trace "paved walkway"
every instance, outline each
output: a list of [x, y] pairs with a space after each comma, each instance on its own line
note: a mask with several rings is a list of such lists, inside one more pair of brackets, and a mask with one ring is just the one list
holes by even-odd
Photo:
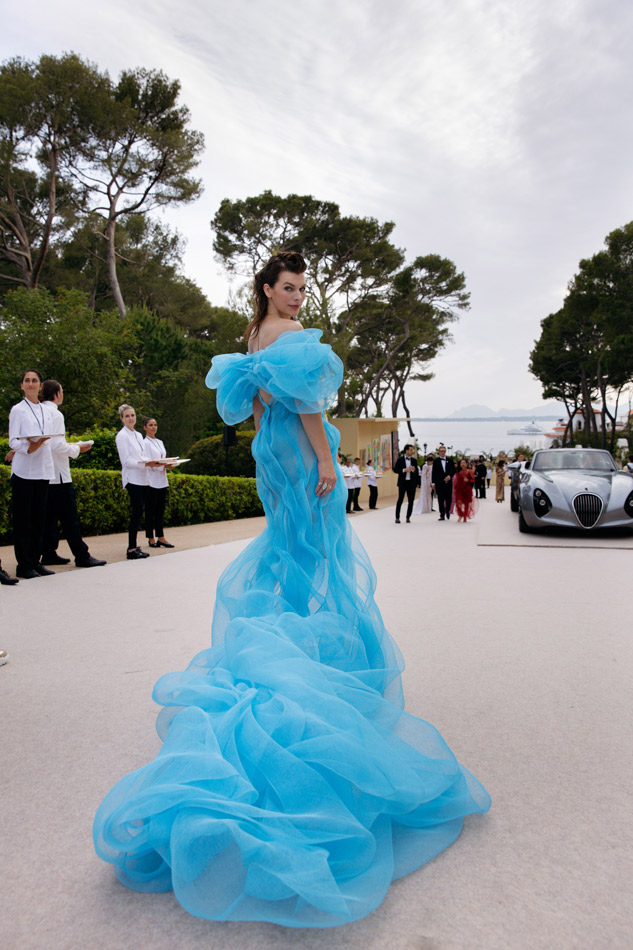
[[[631, 756], [633, 652], [630, 624], [631, 552], [617, 548], [514, 545], [518, 526], [508, 507], [485, 502], [476, 521], [463, 526], [427, 515], [396, 526], [391, 508], [354, 517], [354, 527], [373, 560], [378, 579], [377, 601], [407, 660], [404, 682], [408, 710], [435, 723], [459, 757], [489, 788], [494, 803], [489, 816], [468, 819], [459, 841], [427, 866], [395, 883], [381, 907], [365, 920], [329, 931], [289, 931], [267, 924], [205, 922], [186, 915], [170, 894], [140, 895], [123, 888], [91, 849], [91, 822], [99, 801], [118, 777], [144, 763], [158, 751], [151, 688], [161, 672], [182, 668], [208, 641], [215, 586], [220, 572], [248, 542], [243, 538], [87, 571], [74, 570], [2, 589], [2, 642], [12, 659], [0, 669], [2, 858], [0, 862], [0, 943], [9, 950], [280, 950], [630, 950], [633, 901], [633, 760]], [[493, 533], [496, 544], [477, 543]]]
[[[151, 557], [164, 556], [180, 551], [220, 544], [235, 540], [254, 537], [265, 528], [265, 517], [233, 520], [166, 528], [166, 537], [169, 542], [174, 544], [174, 549], [149, 549], [143, 530], [139, 532], [137, 539], [143, 551], [147, 551]], [[128, 537], [126, 532], [85, 538], [91, 554], [95, 557], [106, 561], [110, 564], [126, 560]], [[0, 546], [0, 563], [13, 577], [15, 573], [16, 563], [13, 545]], [[65, 540], [61, 540], [58, 551], [61, 556], [71, 558], [71, 564], [64, 566], [56, 566], [52, 569], [57, 573], [77, 570], [70, 550]], [[392, 506], [395, 502], [394, 497], [379, 498], [378, 509]], [[361, 512], [353, 513], [350, 517], [353, 522], [364, 515], [373, 513], [366, 508]]]

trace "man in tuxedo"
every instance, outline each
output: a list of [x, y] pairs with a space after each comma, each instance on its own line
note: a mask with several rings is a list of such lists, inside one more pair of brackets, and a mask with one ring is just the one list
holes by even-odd
[[483, 456], [480, 456], [477, 464], [475, 468], [475, 492], [476, 496], [482, 499], [486, 499], [486, 467]]
[[417, 463], [413, 457], [414, 453], [414, 446], [408, 443], [404, 448], [404, 454], [398, 458], [392, 468], [398, 476], [398, 497], [395, 515], [395, 523], [400, 524], [400, 513], [405, 494], [408, 500], [407, 507], [406, 522], [410, 523], [415, 497], [416, 489], [420, 483], [420, 478]]
[[433, 462], [432, 475], [432, 484], [437, 496], [440, 515], [439, 520], [441, 521], [450, 519], [450, 511], [452, 500], [452, 480], [455, 474], [455, 467], [452, 459], [446, 457], [446, 447], [442, 445], [439, 449], [439, 453]]

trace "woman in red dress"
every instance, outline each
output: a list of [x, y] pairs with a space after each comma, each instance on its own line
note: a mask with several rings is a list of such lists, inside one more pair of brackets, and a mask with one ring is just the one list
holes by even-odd
[[474, 472], [464, 457], [459, 461], [458, 470], [453, 482], [453, 490], [455, 501], [455, 509], [457, 513], [459, 522], [465, 523], [475, 515], [477, 508], [476, 500], [473, 496], [473, 486], [475, 478]]

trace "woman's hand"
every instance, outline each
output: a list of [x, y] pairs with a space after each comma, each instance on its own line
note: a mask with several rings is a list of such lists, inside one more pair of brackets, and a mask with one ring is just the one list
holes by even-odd
[[318, 462], [318, 476], [317, 485], [314, 493], [319, 497], [329, 494], [334, 488], [337, 482], [337, 476], [331, 459]]
[[29, 439], [29, 446], [27, 450], [28, 454], [32, 454], [36, 451], [48, 440], [49, 436], [45, 436], [40, 438], [34, 439]]

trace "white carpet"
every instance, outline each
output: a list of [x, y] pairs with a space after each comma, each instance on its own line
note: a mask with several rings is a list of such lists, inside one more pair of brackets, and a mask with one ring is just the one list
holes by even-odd
[[434, 514], [397, 526], [389, 509], [354, 518], [354, 525], [372, 557], [378, 576], [378, 603], [408, 662], [404, 680], [408, 710], [434, 722], [462, 761], [487, 785], [494, 802], [489, 816], [469, 819], [459, 840], [431, 864], [395, 884], [381, 907], [365, 921], [328, 931], [292, 931], [266, 924], [218, 924], [195, 919], [179, 908], [172, 895], [138, 895], [122, 887], [92, 850], [91, 822], [100, 798], [121, 775], [147, 761], [158, 750], [151, 690], [160, 673], [183, 667], [208, 641], [215, 584], [221, 570], [247, 542], [242, 541], [30, 581], [0, 591], [3, 603], [1, 645], [10, 651], [10, 662], [0, 669], [0, 707], [2, 718], [0, 944], [7, 950], [203, 950], [360, 948], [375, 950], [630, 950], [633, 901], [633, 768], [631, 755], [633, 651], [630, 629], [630, 554], [619, 549], [477, 546], [478, 533], [504, 514], [515, 529], [509, 509], [490, 501], [473, 524], [438, 523]]

